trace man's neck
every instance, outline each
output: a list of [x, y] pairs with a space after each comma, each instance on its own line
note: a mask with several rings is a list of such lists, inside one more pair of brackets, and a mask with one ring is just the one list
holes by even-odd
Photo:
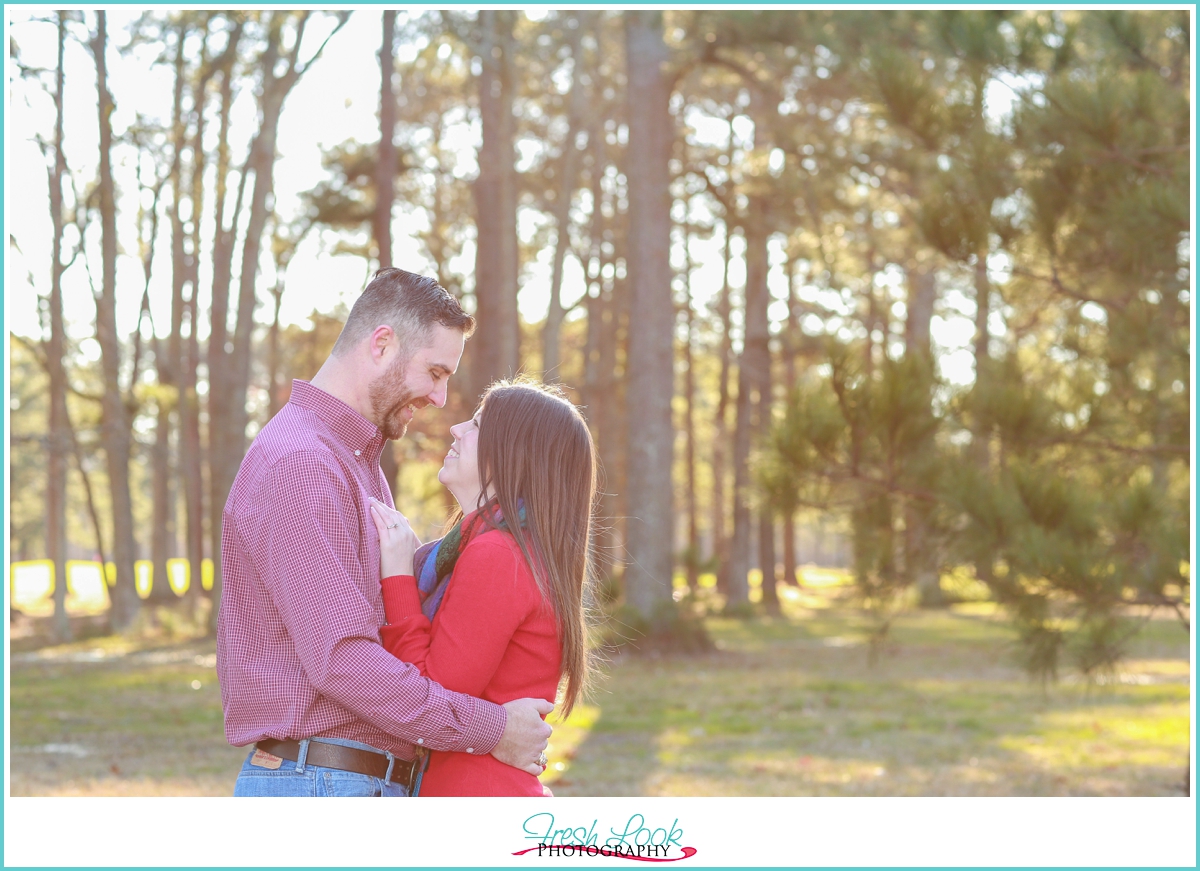
[[373, 420], [373, 413], [367, 388], [367, 379], [359, 376], [347, 365], [337, 358], [330, 356], [309, 383], [315, 387], [340, 400], [368, 420]]

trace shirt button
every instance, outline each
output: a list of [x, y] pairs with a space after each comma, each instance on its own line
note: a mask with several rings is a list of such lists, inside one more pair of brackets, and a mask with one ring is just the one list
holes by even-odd
[[416, 743], [420, 745], [423, 745], [423, 738], [418, 738]]
[[355, 450], [355, 456], [361, 456], [361, 450]]
[[473, 748], [467, 748], [465, 752], [469, 754], [473, 753], [474, 752]]

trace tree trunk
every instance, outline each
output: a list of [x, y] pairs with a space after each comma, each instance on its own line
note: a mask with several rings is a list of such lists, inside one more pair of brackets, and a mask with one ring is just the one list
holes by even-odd
[[97, 69], [100, 160], [98, 187], [101, 224], [102, 286], [97, 301], [97, 339], [101, 349], [101, 366], [104, 384], [102, 434], [110, 486], [113, 523], [113, 560], [116, 574], [112, 602], [112, 626], [115, 631], [127, 630], [136, 618], [140, 605], [135, 586], [134, 567], [136, 548], [133, 535], [132, 499], [129, 482], [129, 466], [132, 437], [130, 417], [120, 385], [121, 350], [116, 324], [116, 266], [117, 248], [115, 190], [111, 164], [113, 99], [107, 85], [106, 60], [107, 36], [105, 11], [97, 11], [97, 31], [90, 43]]
[[635, 414], [630, 408], [626, 491], [628, 495], [626, 592], [629, 604], [646, 619], [659, 619], [672, 602], [672, 495], [673, 433], [671, 415], [673, 387], [673, 315], [670, 262], [670, 160], [674, 125], [668, 108], [672, 84], [667, 72], [668, 53], [662, 38], [663, 12], [626, 10], [624, 16], [630, 109], [627, 173], [630, 223], [629, 228], [628, 274], [631, 289], [627, 397], [638, 404]]
[[189, 583], [188, 596], [194, 607], [203, 595], [202, 582], [204, 543], [205, 494], [203, 484], [203, 449], [200, 432], [200, 406], [197, 388], [197, 369], [200, 353], [197, 337], [195, 294], [197, 289], [193, 286], [192, 297], [188, 304], [189, 320], [189, 333], [186, 346], [187, 352], [183, 362], [180, 390], [180, 438], [179, 443], [180, 467], [186, 511], [185, 549], [189, 567]]
[[581, 39], [587, 17], [586, 12], [577, 12], [577, 27], [568, 30], [571, 54], [573, 61], [569, 94], [568, 131], [563, 147], [562, 173], [555, 203], [555, 225], [557, 235], [554, 254], [549, 306], [543, 332], [543, 380], [559, 381], [561, 326], [565, 315], [561, 294], [565, 254], [570, 246], [570, 208], [579, 172], [580, 153], [576, 146], [576, 139], [586, 111], [586, 93], [580, 81], [582, 60]]
[[589, 146], [592, 151], [592, 164], [590, 170], [590, 187], [592, 210], [589, 220], [588, 234], [590, 249], [587, 271], [588, 297], [586, 302], [587, 324], [584, 359], [583, 384], [583, 400], [594, 428], [602, 418], [597, 403], [601, 397], [599, 387], [602, 376], [601, 361], [601, 344], [606, 311], [605, 282], [603, 274], [605, 260], [603, 247], [605, 228], [602, 207], [604, 192], [602, 183], [604, 167], [603, 131], [600, 125], [593, 123], [589, 128]]
[[479, 174], [473, 186], [477, 221], [475, 284], [476, 310], [479, 330], [468, 347], [470, 379], [474, 396], [478, 397], [493, 380], [514, 375], [519, 367], [518, 272], [516, 214], [517, 200], [514, 139], [512, 64], [512, 40], [513, 12], [505, 10], [482, 10], [477, 14], [482, 36], [479, 88], [482, 141], [479, 153]]
[[[607, 503], [607, 516], [614, 518], [611, 529], [614, 572], [619, 572], [624, 580], [625, 567], [629, 564], [628, 541], [628, 522], [631, 511], [630, 492], [628, 486], [630, 476], [629, 427], [630, 412], [629, 401], [631, 394], [629, 387], [630, 371], [629, 338], [631, 330], [632, 294], [628, 278], [615, 277], [611, 293], [611, 328], [609, 332], [610, 346], [608, 350], [614, 362], [611, 377], [606, 385], [609, 394], [610, 422], [604, 448], [607, 452], [612, 494]], [[621, 254], [614, 252], [614, 260]], [[621, 360], [619, 370], [617, 361]]]
[[[725, 235], [723, 255], [723, 279], [717, 305], [717, 312], [721, 325], [720, 362], [717, 406], [714, 414], [712, 534], [713, 538], [713, 553], [716, 563], [716, 587], [721, 594], [728, 597], [730, 593], [731, 542], [727, 533], [726, 512], [727, 506], [726, 483], [728, 463], [729, 439], [728, 423], [730, 370], [732, 365], [731, 306], [729, 274], [733, 225], [727, 214], [724, 221]], [[730, 124], [727, 159], [732, 166], [734, 143], [733, 128]]]
[[[929, 608], [945, 606], [945, 598], [941, 589], [937, 558], [932, 532], [932, 507], [928, 502], [908, 499], [905, 506], [905, 569], [918, 591], [920, 606]], [[931, 377], [934, 363], [930, 335], [930, 326], [937, 293], [936, 278], [932, 266], [926, 267], [913, 267], [908, 270], [909, 290], [905, 328], [906, 354], [920, 359], [920, 371]], [[933, 449], [932, 434], [925, 448]]]
[[762, 600], [770, 614], [779, 614], [780, 606], [777, 587], [778, 580], [776, 570], [775, 518], [770, 509], [763, 507], [759, 513], [759, 527], [758, 532], [759, 560], [761, 568]]
[[688, 246], [690, 239], [690, 224], [684, 223], [684, 244], [686, 255], [684, 300], [686, 324], [685, 340], [683, 344], [684, 366], [685, 420], [687, 518], [687, 540], [686, 581], [688, 590], [694, 592], [698, 590], [700, 560], [696, 478], [695, 385], [693, 366], [693, 325], [694, 315], [690, 285], [692, 273], [692, 263]]
[[171, 417], [171, 407], [160, 395], [157, 409], [155, 442], [151, 451], [152, 479], [152, 496], [155, 516], [152, 525], [151, 556], [153, 569], [151, 594], [153, 599], [170, 601], [175, 597], [169, 583], [166, 564], [174, 548], [174, 494], [171, 485], [170, 451]]
[[606, 258], [604, 246], [606, 223], [601, 207], [605, 195], [602, 182], [605, 163], [602, 127], [595, 123], [589, 133], [593, 156], [591, 186], [593, 210], [590, 219], [591, 261], [595, 269], [590, 282], [587, 310], [587, 345], [584, 374], [584, 400], [600, 460], [603, 480], [595, 544], [597, 576], [611, 579], [615, 560], [613, 527], [615, 520], [613, 489], [616, 485], [616, 468], [611, 447], [613, 392], [615, 378], [618, 317], [615, 310], [613, 293], [604, 276]]
[[750, 452], [752, 427], [751, 383], [747, 370], [744, 351], [738, 367], [737, 394], [735, 405], [735, 422], [732, 461], [734, 471], [733, 492], [733, 528], [729, 548], [728, 574], [726, 599], [727, 605], [733, 607], [744, 606], [749, 602], [748, 574], [750, 570], [750, 532], [751, 514], [748, 502], [748, 460]]
[[[974, 272], [975, 294], [976, 298], [975, 333], [973, 343], [976, 385], [982, 384], [988, 376], [989, 354], [989, 341], [988, 322], [990, 311], [990, 283], [987, 275], [986, 260], [986, 249], [977, 253], [977, 261]], [[989, 461], [988, 433], [977, 423], [973, 436], [973, 453], [981, 468], [987, 469]]]
[[[987, 275], [987, 249], [985, 245], [978, 251], [974, 275], [977, 307], [975, 321], [974, 351], [976, 387], [985, 384], [990, 375], [989, 337], [988, 322], [990, 311], [990, 282]], [[990, 467], [990, 432], [977, 420], [972, 435], [971, 456], [982, 473], [986, 475]], [[975, 568], [977, 578], [984, 583], [990, 583], [994, 576], [991, 557], [983, 557], [977, 561]]]
[[[156, 423], [154, 441], [150, 452], [152, 506], [150, 555], [151, 561], [151, 582], [150, 599], [155, 602], [169, 602], [174, 600], [167, 573], [167, 562], [174, 548], [173, 536], [175, 507], [173, 495], [171, 461], [172, 417], [175, 401], [177, 358], [172, 352], [177, 348], [173, 333], [165, 342], [156, 335], [151, 336], [158, 389], [154, 398]], [[139, 210], [138, 231], [144, 281], [142, 311], [136, 333], [132, 385], [137, 383], [141, 317], [150, 315], [149, 296], [159, 220], [158, 205], [163, 183], [156, 180], [149, 209], [149, 234], [147, 239], [143, 213]], [[177, 49], [173, 140], [177, 147], [182, 137], [178, 125], [182, 96], [182, 83], [179, 77], [182, 63], [182, 38]], [[175, 306], [178, 301], [175, 292], [181, 280], [172, 275], [172, 328], [181, 315]], [[177, 151], [174, 152], [166, 180], [177, 180]], [[179, 240], [172, 223], [172, 255]], [[149, 151], [152, 162], [157, 155]], [[141, 194], [147, 190], [139, 184]]]
[[[746, 251], [745, 330], [738, 375], [737, 417], [734, 444], [734, 527], [730, 566], [730, 603], [736, 606], [748, 602], [748, 574], [751, 564], [750, 528], [751, 524], [750, 496], [751, 488], [749, 457], [764, 409], [769, 409], [769, 343], [767, 273], [767, 229], [761, 221], [752, 215], [745, 221]], [[751, 213], [762, 207], [751, 204]], [[764, 602], [768, 593], [764, 583]], [[767, 567], [763, 566], [764, 579], [767, 575]]]
[[[264, 86], [262, 125], [252, 145], [243, 174], [255, 177], [247, 228], [243, 244], [235, 327], [232, 343], [209, 347], [210, 409], [213, 436], [212, 440], [211, 479], [213, 512], [222, 510], [245, 451], [245, 434], [248, 417], [246, 395], [248, 389], [251, 336], [256, 298], [255, 290], [262, 236], [268, 214], [267, 200], [271, 192], [277, 123], [283, 95], [274, 95]], [[214, 562], [220, 563], [220, 523], [214, 527], [213, 546]], [[219, 603], [221, 592], [219, 570], [214, 577], [214, 600]], [[273, 28], [272, 39], [278, 40], [281, 32]], [[265, 75], [271, 68], [264, 65]]]
[[713, 554], [717, 568], [717, 590], [728, 596], [730, 571], [730, 539], [727, 533], [726, 511], [727, 507], [726, 479], [727, 475], [729, 443], [728, 419], [730, 370], [732, 361], [732, 348], [729, 334], [731, 305], [729, 297], [728, 274], [729, 247], [727, 238], [725, 257], [725, 278], [718, 304], [718, 312], [722, 325], [718, 390], [718, 400], [714, 416], [714, 431], [712, 461], [713, 487], [712, 522]]
[[[788, 294], [786, 323], [783, 346], [785, 395], [790, 399], [797, 386], [796, 360], [798, 356], [801, 333], [799, 322], [799, 302], [797, 290], [797, 258], [789, 257], [787, 270], [788, 278]], [[796, 512], [794, 507], [788, 506], [782, 514], [783, 527], [782, 536], [783, 580], [787, 585], [800, 586], [796, 552]]]
[[[376, 198], [373, 219], [373, 230], [380, 268], [392, 266], [392, 212], [394, 200], [394, 181], [396, 170], [396, 150], [394, 140], [397, 109], [393, 86], [394, 72], [395, 10], [384, 10], [382, 18], [382, 35], [380, 53], [381, 84], [380, 121], [380, 143], [376, 171]], [[397, 492], [399, 468], [394, 447], [385, 443], [380, 459], [381, 469], [393, 493]]]
[[391, 221], [394, 196], [394, 180], [396, 161], [394, 134], [396, 119], [396, 101], [393, 89], [394, 68], [395, 10], [384, 10], [382, 18], [382, 36], [380, 52], [381, 82], [380, 127], [380, 143], [376, 168], [376, 198], [373, 219], [373, 230], [380, 268], [392, 266], [392, 242]]
[[[183, 324], [186, 308], [184, 290], [189, 278], [186, 231], [182, 217], [182, 204], [185, 198], [183, 179], [183, 155], [188, 146], [183, 107], [185, 76], [184, 44], [188, 30], [186, 19], [181, 17], [175, 31], [176, 36], [172, 114], [172, 157], [168, 180], [173, 194], [169, 208], [172, 274], [171, 329], [164, 349], [162, 340], [154, 339], [156, 371], [159, 386], [156, 440], [152, 455], [155, 520], [152, 548], [154, 591], [156, 598], [172, 592], [165, 563], [177, 549], [179, 539], [176, 518], [176, 497], [170, 460], [170, 443], [173, 410], [177, 426], [183, 423], [180, 388], [184, 351]], [[184, 451], [179, 451], [179, 465], [184, 461]], [[147, 262], [147, 283], [149, 278], [149, 267]]]
[[[209, 379], [207, 460], [210, 473], [208, 485], [209, 550], [213, 563], [212, 608], [209, 615], [210, 631], [214, 633], [221, 586], [220, 543], [223, 507], [227, 493], [220, 488], [229, 485], [216, 477], [228, 448], [225, 433], [225, 400], [222, 394], [227, 379], [223, 374], [235, 234], [241, 210], [246, 174], [242, 172], [232, 215], [226, 218], [227, 185], [230, 171], [229, 130], [233, 96], [233, 64], [245, 19], [238, 14], [229, 44], [235, 49], [222, 68], [216, 162], [214, 212], [217, 217], [217, 229], [213, 247], [213, 281], [211, 297], [210, 330], [207, 348], [207, 366]], [[194, 338], [198, 327], [197, 292], [193, 288], [191, 334]]]
[[872, 281], [868, 278], [866, 292], [867, 310], [864, 320], [866, 336], [864, 347], [864, 355], [863, 366], [864, 380], [869, 383], [874, 382], [875, 362], [875, 331], [879, 324], [880, 320], [878, 299]]
[[[767, 244], [769, 236], [767, 227], [752, 219], [753, 228], [747, 232], [747, 292], [743, 365], [752, 380], [752, 389], [755, 399], [752, 418], [755, 444], [766, 438], [771, 422], [771, 403], [772, 397], [770, 335], [768, 312], [770, 297], [767, 283], [769, 264]], [[774, 513], [770, 506], [760, 508], [758, 539], [763, 601], [769, 612], [774, 614], [780, 612], [776, 581], [776, 563]], [[759, 216], [767, 210], [767, 203], [751, 201], [751, 209]]]
[[283, 405], [281, 377], [281, 370], [280, 334], [281, 330], [280, 315], [282, 302], [283, 286], [277, 270], [277, 281], [271, 289], [273, 308], [272, 322], [267, 335], [267, 355], [268, 419], [273, 418]]
[[[750, 197], [749, 203], [751, 228], [747, 230], [747, 290], [744, 347], [744, 368], [748, 368], [755, 400], [752, 415], [753, 429], [752, 446], [757, 447], [765, 443], [772, 421], [772, 365], [769, 317], [770, 294], [768, 284], [769, 260], [768, 242], [771, 228], [766, 217], [772, 205], [765, 196]], [[774, 615], [780, 612], [776, 574], [775, 507], [765, 501], [759, 509], [757, 542], [761, 579], [762, 601], [768, 612]], [[767, 98], [764, 89], [757, 88], [751, 90], [750, 115], [755, 121], [754, 147], [768, 150], [771, 146], [771, 125], [777, 106]]]
[[[287, 95], [311, 62], [301, 68], [297, 58], [310, 12], [299, 12], [291, 49], [285, 58], [281, 52], [284, 26], [292, 13], [273, 12], [268, 25], [268, 42], [258, 65], [263, 79], [259, 102], [261, 122], [241, 174], [241, 185], [250, 174], [254, 177], [247, 228], [243, 244], [235, 326], [232, 343], [225, 334], [218, 344], [216, 292], [214, 292], [214, 328], [209, 348], [210, 410], [210, 468], [211, 510], [213, 514], [212, 545], [214, 566], [213, 605], [219, 606], [221, 591], [220, 554], [221, 513], [245, 451], [248, 416], [246, 397], [249, 383], [253, 313], [256, 302], [256, 282], [263, 234], [270, 209], [279, 118]], [[214, 607], [209, 627], [214, 630], [219, 607]], [[349, 13], [343, 13], [339, 29]], [[282, 74], [275, 72], [282, 62]]]
[[[203, 464], [205, 459], [200, 432], [200, 404], [197, 390], [198, 370], [201, 360], [198, 332], [199, 255], [203, 237], [199, 215], [203, 214], [204, 180], [206, 157], [203, 149], [205, 96], [208, 79], [217, 72], [215, 66], [196, 78], [193, 88], [191, 164], [190, 173], [191, 227], [186, 229], [190, 250], [185, 249], [181, 267], [184, 271], [185, 284], [188, 295], [181, 300], [179, 370], [179, 472], [182, 479], [186, 517], [185, 551], [189, 567], [188, 597], [194, 615], [204, 594], [202, 586], [204, 543], [205, 496], [203, 484]], [[230, 38], [230, 48], [236, 48], [240, 31], [240, 22]], [[223, 99], [222, 111], [226, 120], [229, 112]], [[185, 320], [188, 332], [185, 340], [182, 333]], [[218, 185], [223, 186], [218, 172]]]
[[907, 273], [909, 287], [905, 328], [906, 353], [932, 356], [931, 341], [931, 323], [936, 297], [936, 277], [932, 269], [927, 267], [910, 267]]
[[49, 179], [50, 207], [53, 228], [51, 274], [51, 293], [49, 303], [50, 335], [46, 350], [47, 373], [49, 378], [49, 403], [47, 477], [47, 556], [53, 564], [54, 594], [54, 638], [60, 643], [71, 641], [72, 631], [65, 604], [67, 589], [66, 485], [71, 442], [66, 402], [67, 378], [64, 363], [66, 342], [61, 280], [64, 269], [62, 259], [64, 221], [62, 186], [66, 168], [63, 146], [64, 96], [64, 52], [66, 36], [66, 13], [58, 12], [57, 64], [55, 70], [55, 99], [56, 113], [53, 169]]
[[172, 281], [171, 329], [166, 353], [169, 364], [165, 372], [161, 361], [156, 358], [156, 368], [160, 382], [166, 379], [177, 391], [183, 350], [184, 289], [188, 278], [188, 266], [186, 248], [187, 236], [182, 218], [182, 204], [185, 198], [183, 187], [183, 155], [187, 147], [187, 132], [183, 109], [185, 77], [184, 44], [188, 30], [182, 19], [176, 30], [176, 53], [174, 63], [175, 74], [172, 113], [172, 159], [168, 180], [172, 193], [170, 206]]
[[799, 569], [797, 564], [796, 543], [796, 512], [788, 512], [783, 518], [782, 550], [783, 568], [783, 580], [786, 584], [797, 587], [801, 586]]
[[[81, 447], [72, 424], [68, 416], [66, 420], [67, 426], [67, 435], [70, 441], [70, 447], [78, 468], [84, 489], [87, 508], [95, 536], [97, 558], [102, 568], [102, 578], [104, 574], [103, 567], [109, 565], [104, 541], [102, 525], [93, 490]], [[105, 589], [109, 592], [110, 604], [108, 627], [113, 632], [113, 619], [115, 608], [112, 592], [106, 585]]]
[[200, 436], [200, 399], [197, 390], [198, 370], [202, 356], [199, 341], [199, 255], [205, 236], [198, 216], [204, 214], [204, 177], [207, 160], [204, 149], [204, 113], [209, 80], [222, 72], [221, 106], [220, 111], [222, 136], [217, 171], [217, 190], [221, 195], [217, 201], [218, 229], [223, 221], [224, 201], [224, 172], [228, 172], [228, 151], [224, 137], [228, 130], [229, 107], [232, 102], [232, 67], [241, 36], [242, 19], [237, 17], [223, 57], [208, 61], [208, 32], [212, 19], [206, 18], [198, 73], [192, 84], [192, 109], [191, 164], [188, 175], [191, 203], [191, 226], [180, 228], [187, 235], [181, 266], [185, 280], [180, 286], [179, 361], [179, 474], [182, 480], [186, 518], [185, 549], [188, 567], [187, 598], [195, 615], [204, 594], [203, 584], [205, 495], [204, 482], [205, 446]]

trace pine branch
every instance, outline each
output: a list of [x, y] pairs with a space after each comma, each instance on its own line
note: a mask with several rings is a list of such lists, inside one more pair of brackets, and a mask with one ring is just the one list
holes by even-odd
[[[300, 40], [298, 36], [291, 61], [292, 69], [296, 70], [296, 78], [302, 76], [320, 57], [329, 41], [347, 22], [353, 11], [337, 12], [338, 23], [318, 48], [314, 55], [300, 67], [296, 68], [296, 56], [299, 48]], [[305, 22], [301, 21], [301, 33]]]
[[1186, 445], [1175, 445], [1171, 444], [1142, 446], [1125, 445], [1109, 440], [1094, 438], [1083, 438], [1063, 437], [1038, 441], [1031, 443], [1035, 446], [1040, 447], [1067, 445], [1096, 449], [1137, 456], [1171, 454], [1179, 456], [1190, 456], [1190, 447]]
[[40, 340], [32, 340], [19, 334], [10, 332], [10, 336], [29, 351], [34, 357], [40, 368], [48, 374], [49, 372], [49, 362], [45, 346], [45, 342]]
[[1070, 287], [1063, 282], [1055, 266], [1051, 265], [1051, 272], [1049, 276], [1015, 265], [1011, 266], [1011, 274], [1045, 283], [1053, 287], [1062, 295], [1081, 302], [1091, 302], [1106, 308], [1112, 308], [1123, 313], [1127, 309], [1127, 304], [1119, 300], [1111, 299], [1102, 299]]

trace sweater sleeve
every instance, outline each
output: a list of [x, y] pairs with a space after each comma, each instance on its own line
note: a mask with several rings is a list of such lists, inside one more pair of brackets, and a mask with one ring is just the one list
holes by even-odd
[[382, 596], [387, 623], [379, 629], [383, 647], [394, 656], [417, 667], [423, 675], [427, 676], [426, 662], [429, 652], [431, 624], [422, 612], [415, 577], [410, 575], [398, 575], [381, 579]]
[[385, 648], [449, 690], [480, 696], [489, 684], [515, 632], [534, 607], [529, 586], [523, 579], [523, 557], [500, 540], [475, 540], [462, 552], [437, 615], [437, 633], [431, 632], [430, 622], [422, 615], [415, 580], [410, 575], [383, 579], [383, 594], [388, 623], [380, 632]]

